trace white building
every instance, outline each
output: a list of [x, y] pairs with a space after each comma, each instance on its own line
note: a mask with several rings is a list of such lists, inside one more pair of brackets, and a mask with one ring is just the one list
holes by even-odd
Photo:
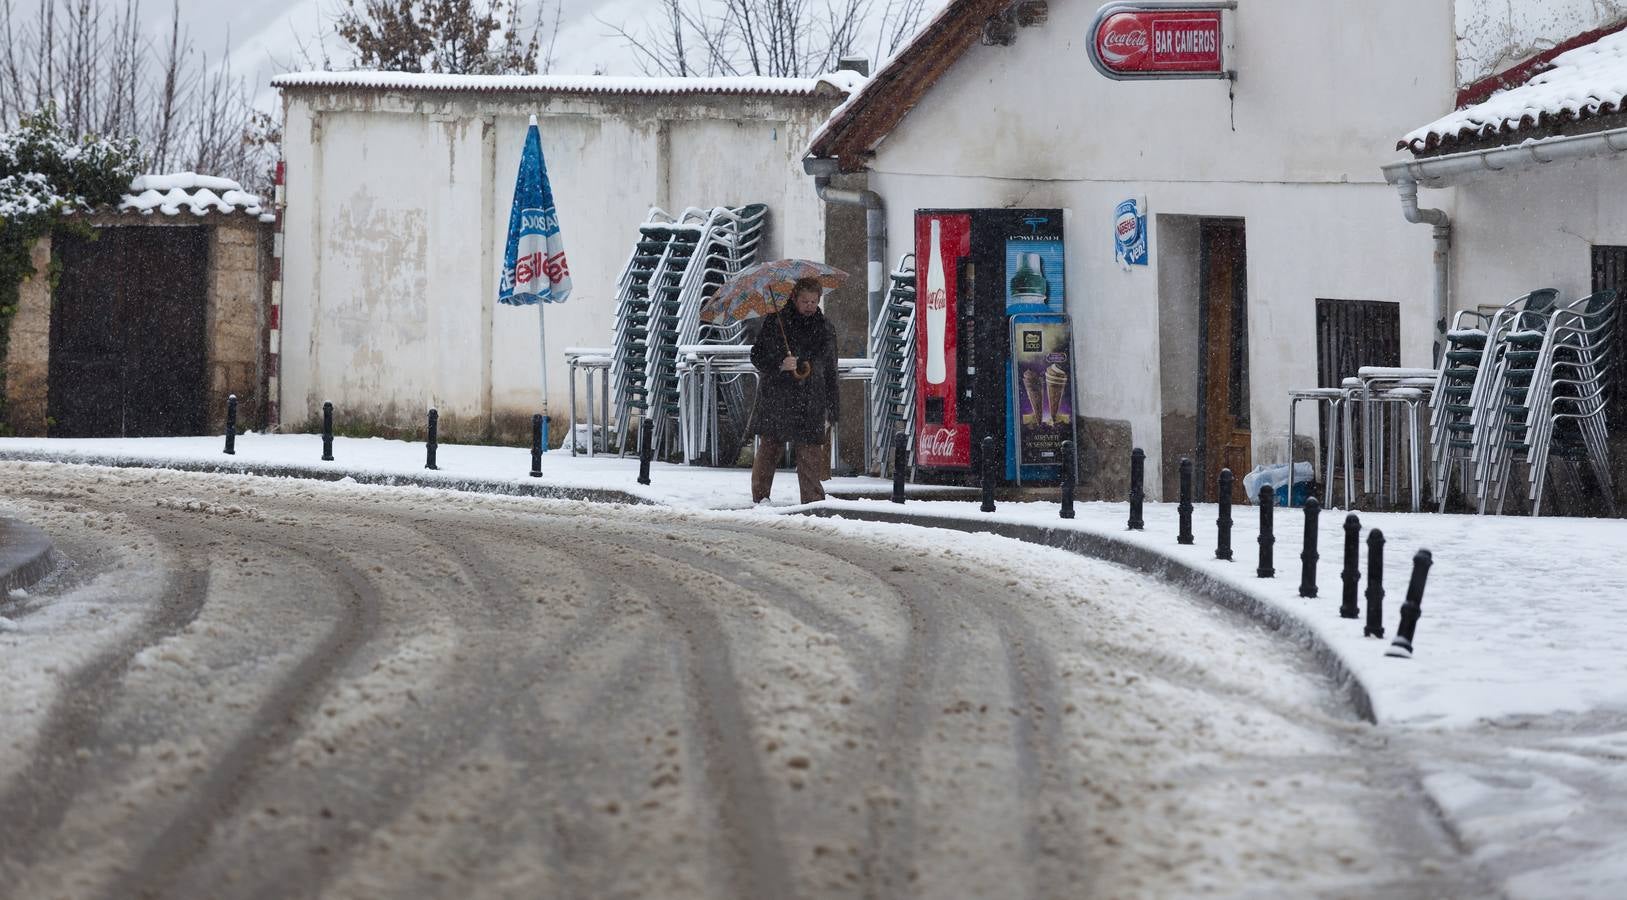
[[522, 438], [541, 399], [536, 309], [498, 306], [495, 301], [517, 164], [529, 115], [537, 114], [575, 288], [569, 302], [547, 308], [550, 399], [558, 432], [563, 430], [567, 375], [560, 351], [571, 346], [605, 346], [610, 342], [615, 283], [628, 258], [637, 227], [652, 205], [676, 213], [689, 206], [769, 204], [771, 254], [825, 258], [827, 214], [799, 166], [802, 148], [855, 81], [853, 72], [820, 79], [682, 79], [440, 76], [385, 73], [310, 73], [278, 76], [285, 103], [285, 184], [280, 329], [274, 336], [280, 421], [296, 428], [319, 415], [323, 401], [334, 401], [344, 422], [384, 430], [417, 426], [429, 406], [437, 406], [447, 438]]
[[[1096, 72], [1086, 52], [1100, 0], [1010, 4], [1004, 0], [953, 0], [907, 49], [882, 68], [810, 145], [809, 171], [865, 172], [885, 209], [889, 260], [907, 252], [916, 208], [1058, 208], [1068, 209], [1066, 295], [1074, 325], [1086, 471], [1102, 494], [1122, 496], [1131, 445], [1147, 450], [1149, 493], [1172, 495], [1178, 458], [1196, 457], [1204, 484], [1225, 464], [1237, 471], [1288, 457], [1288, 389], [1332, 383], [1362, 364], [1432, 366], [1436, 270], [1430, 230], [1409, 224], [1380, 166], [1394, 158], [1397, 138], [1453, 106], [1459, 89], [1551, 45], [1555, 32], [1574, 33], [1612, 15], [1612, 3], [1463, 0], [1455, 4], [1392, 0], [1334, 3], [1243, 0], [1224, 15], [1224, 58], [1234, 80], [1113, 81]], [[1501, 253], [1499, 213], [1464, 227], [1451, 251], [1460, 276], [1455, 295], [1501, 296], [1543, 271], [1509, 273], [1555, 252], [1553, 232], [1527, 252]], [[1121, 269], [1113, 254], [1114, 207], [1128, 199], [1141, 200], [1151, 236], [1150, 264]], [[1301, 443], [1316, 437], [1317, 417], [1303, 414], [1298, 423]], [[1506, 209], [1506, 195], [1471, 201]], [[1614, 222], [1621, 215], [1600, 208], [1597, 218]]]
[[[1412, 124], [1398, 142], [1406, 157], [1385, 167], [1386, 176], [1450, 229], [1451, 245], [1447, 262], [1451, 310], [1491, 307], [1536, 288], [1558, 288], [1561, 298], [1580, 298], [1605, 288], [1627, 293], [1627, 209], [1619, 201], [1627, 157], [1627, 3], [1604, 4], [1614, 23], [1592, 7], [1561, 17], [1538, 15], [1528, 8], [1512, 20], [1522, 44], [1546, 48], [1487, 74], [1461, 87], [1457, 110]], [[1618, 360], [1611, 422], [1615, 495], [1622, 500], [1627, 460], [1627, 386]]]

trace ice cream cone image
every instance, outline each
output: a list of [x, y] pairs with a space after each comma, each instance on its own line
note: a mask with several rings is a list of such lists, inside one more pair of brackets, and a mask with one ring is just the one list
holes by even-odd
[[1046, 394], [1046, 415], [1044, 421], [1049, 424], [1055, 424], [1064, 420], [1061, 414], [1061, 402], [1065, 395], [1068, 379], [1068, 372], [1057, 364], [1052, 364], [1046, 369], [1044, 377]]
[[1037, 424], [1041, 419], [1043, 410], [1042, 401], [1041, 376], [1033, 370], [1024, 369], [1021, 376], [1023, 388], [1027, 397], [1031, 412], [1031, 423]]

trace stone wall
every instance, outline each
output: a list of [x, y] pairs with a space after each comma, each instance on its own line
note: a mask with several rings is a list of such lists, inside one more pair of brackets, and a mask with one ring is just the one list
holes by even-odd
[[50, 341], [51, 297], [49, 273], [51, 254], [51, 238], [45, 237], [37, 242], [31, 252], [35, 275], [21, 283], [19, 291], [19, 305], [11, 324], [5, 364], [6, 368], [7, 422], [11, 434], [22, 436], [45, 436], [47, 427], [48, 372]]
[[235, 394], [239, 399], [238, 427], [259, 429], [265, 422], [265, 339], [269, 301], [270, 227], [246, 216], [220, 220], [212, 229], [207, 277], [206, 361], [209, 428], [218, 431], [223, 429], [228, 395]]

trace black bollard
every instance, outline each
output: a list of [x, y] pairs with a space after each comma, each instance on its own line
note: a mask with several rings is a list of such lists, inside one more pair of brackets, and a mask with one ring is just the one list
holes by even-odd
[[1183, 457], [1180, 461], [1179, 474], [1178, 533], [1177, 542], [1182, 545], [1189, 545], [1194, 543], [1191, 525], [1193, 507], [1191, 502], [1193, 473], [1191, 459]]
[[1357, 598], [1360, 573], [1358, 569], [1359, 561], [1359, 537], [1361, 528], [1358, 515], [1351, 513], [1346, 516], [1343, 528], [1345, 533], [1343, 581], [1343, 591], [1342, 602], [1339, 612], [1342, 618], [1355, 619], [1361, 616]]
[[322, 433], [323, 451], [321, 459], [325, 461], [333, 461], [334, 457], [332, 452], [333, 440], [333, 406], [331, 402], [325, 401], [323, 405], [323, 420]]
[[1060, 518], [1071, 519], [1075, 518], [1074, 503], [1076, 486], [1075, 479], [1075, 445], [1070, 439], [1062, 443], [1061, 505]]
[[1129, 496], [1129, 508], [1128, 530], [1140, 530], [1144, 529], [1143, 512], [1144, 492], [1143, 488], [1145, 453], [1141, 448], [1134, 448], [1131, 455], [1131, 476]]
[[981, 442], [982, 460], [982, 503], [980, 508], [981, 512], [994, 512], [996, 508], [994, 500], [995, 461], [994, 457], [995, 439], [991, 436], [985, 436]]
[[1427, 550], [1419, 550], [1414, 556], [1413, 567], [1405, 601], [1400, 612], [1401, 619], [1397, 635], [1385, 656], [1408, 658], [1412, 657], [1414, 633], [1417, 621], [1421, 614], [1421, 602], [1429, 569], [1432, 564], [1432, 553]]
[[1273, 553], [1274, 538], [1273, 531], [1273, 523], [1275, 492], [1269, 484], [1261, 487], [1258, 497], [1260, 509], [1259, 562], [1256, 575], [1261, 578], [1274, 578]]
[[235, 455], [235, 445], [237, 414], [238, 401], [235, 393], [228, 396], [226, 415], [225, 438], [224, 453], [228, 455]]
[[637, 480], [639, 484], [650, 485], [650, 468], [653, 457], [653, 438], [654, 424], [653, 419], [645, 418], [641, 421], [639, 458], [640, 462], [639, 473]]
[[1364, 636], [1382, 639], [1384, 635], [1383, 618], [1383, 548], [1385, 541], [1381, 530], [1374, 528], [1368, 534], [1368, 584], [1366, 592], [1367, 614]]
[[1231, 530], [1233, 522], [1231, 513], [1234, 476], [1229, 468], [1223, 468], [1218, 477], [1218, 505], [1216, 558], [1228, 561], [1233, 560], [1233, 551], [1231, 545]]
[[438, 409], [432, 408], [427, 411], [426, 469], [437, 470], [436, 456], [438, 443]]
[[531, 469], [529, 473], [530, 477], [542, 477], [541, 462], [543, 440], [543, 428], [544, 416], [534, 413], [532, 423]]
[[891, 501], [900, 504], [905, 503], [905, 481], [908, 462], [908, 437], [903, 431], [894, 435], [893, 486]]
[[1302, 580], [1299, 589], [1299, 596], [1313, 599], [1319, 595], [1316, 580], [1316, 569], [1319, 558], [1318, 547], [1318, 522], [1321, 504], [1312, 496], [1304, 504], [1305, 527], [1304, 542], [1301, 556], [1302, 564]]

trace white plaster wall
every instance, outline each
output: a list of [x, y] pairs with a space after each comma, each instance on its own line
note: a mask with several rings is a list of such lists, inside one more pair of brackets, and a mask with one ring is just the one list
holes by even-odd
[[771, 253], [823, 257], [824, 210], [799, 162], [807, 138], [839, 98], [713, 97], [709, 98], [468, 95], [341, 92], [293, 92], [286, 101], [286, 185], [284, 284], [280, 395], [282, 420], [292, 425], [318, 414], [325, 399], [357, 419], [392, 425], [413, 424], [432, 403], [445, 415], [492, 422], [528, 416], [542, 406], [537, 310], [497, 305], [495, 294], [520, 151], [529, 113], [539, 113], [543, 144], [573, 276], [573, 296], [546, 310], [550, 407], [560, 417], [569, 403], [563, 348], [609, 345], [614, 311], [614, 287], [647, 209], [758, 202], [771, 206]]
[[1627, 16], [1627, 0], [1456, 0], [1454, 10], [1457, 40], [1457, 76], [1460, 86], [1465, 86], [1510, 67], [1575, 35], [1614, 23]]
[[1584, 297], [1591, 289], [1591, 246], [1596, 245], [1627, 245], [1627, 210], [1610, 187], [1627, 176], [1627, 160], [1595, 159], [1546, 166], [1459, 186], [1454, 223], [1454, 308], [1459, 309], [1499, 303], [1541, 286], [1559, 288], [1562, 298]]
[[[1246, 221], [1253, 450], [1256, 463], [1287, 459], [1287, 389], [1316, 384], [1315, 302], [1318, 297], [1401, 302], [1403, 365], [1429, 364], [1432, 251], [1429, 229], [1405, 223], [1394, 190], [1384, 184], [1378, 165], [1391, 157], [1397, 136], [1450, 108], [1454, 89], [1450, 7], [1422, 10], [1411, 0], [1374, 0], [1359, 17], [1334, 15], [1325, 5], [1276, 0], [1250, 0], [1230, 22], [1231, 63], [1239, 72], [1234, 106], [1223, 82], [1114, 83], [1097, 74], [1084, 54], [1085, 33], [1097, 3], [1053, 2], [1048, 25], [1020, 30], [1013, 47], [974, 46], [878, 147], [870, 183], [888, 205], [889, 262], [907, 250], [914, 208], [1057, 207], [1069, 208], [1067, 294], [1080, 354], [1080, 400], [1086, 416], [1130, 421], [1133, 440], [1148, 452], [1150, 486], [1162, 483], [1158, 215], [1240, 217]], [[1114, 205], [1130, 196], [1147, 198], [1153, 265], [1122, 272], [1111, 255]], [[1304, 416], [1301, 433], [1313, 434], [1316, 417]], [[1164, 335], [1183, 335], [1181, 327], [1166, 325]]]

